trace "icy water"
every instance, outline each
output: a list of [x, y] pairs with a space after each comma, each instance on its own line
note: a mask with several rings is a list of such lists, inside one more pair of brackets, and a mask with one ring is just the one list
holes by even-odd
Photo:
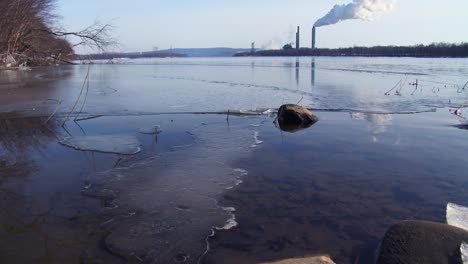
[[[401, 220], [414, 219], [444, 222], [447, 202], [468, 206], [468, 155], [468, 125], [464, 108], [460, 117], [452, 113], [468, 99], [468, 60], [458, 59], [368, 58], [179, 58], [175, 59], [121, 60], [114, 64], [81, 65], [48, 69], [35, 69], [29, 72], [0, 71], [0, 261], [6, 263], [256, 263], [301, 256], [328, 255], [337, 263], [372, 263], [380, 240], [391, 225]], [[275, 111], [282, 103], [298, 103], [312, 109], [320, 120], [310, 128], [294, 133], [283, 132], [274, 125]], [[89, 72], [89, 82], [83, 82]]]

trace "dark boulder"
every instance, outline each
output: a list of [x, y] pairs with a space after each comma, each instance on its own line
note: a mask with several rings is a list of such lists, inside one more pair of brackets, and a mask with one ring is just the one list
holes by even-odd
[[463, 242], [468, 240], [468, 231], [452, 226], [445, 224], [422, 221], [405, 221], [394, 225], [387, 231], [382, 242], [377, 263], [380, 264], [414, 264], [418, 263], [433, 264], [463, 264], [461, 256], [460, 247]]
[[295, 132], [307, 128], [311, 126], [318, 121], [318, 118], [314, 115], [305, 107], [293, 104], [285, 104], [280, 107], [278, 111], [278, 118], [277, 118], [280, 129], [284, 131], [291, 132]]

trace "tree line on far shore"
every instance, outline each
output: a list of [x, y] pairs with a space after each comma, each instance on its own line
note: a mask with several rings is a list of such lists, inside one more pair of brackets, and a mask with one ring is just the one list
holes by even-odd
[[235, 54], [235, 56], [353, 56], [376, 57], [380, 56], [385, 57], [443, 57], [464, 58], [468, 57], [468, 43], [455, 44], [443, 43], [434, 43], [429, 45], [401, 46], [385, 46], [363, 47], [355, 47], [331, 49], [325, 48], [318, 48], [314, 49], [308, 48], [293, 49], [290, 45], [286, 45], [280, 50], [261, 50], [253, 53], [249, 52]]
[[97, 22], [81, 31], [73, 32], [64, 31], [59, 27], [57, 22], [58, 18], [53, 12], [56, 4], [55, 0], [0, 0], [0, 65], [10, 67], [14, 67], [20, 64], [26, 65], [50, 65], [60, 63], [67, 63], [73, 58], [75, 46], [83, 45], [102, 48], [112, 44], [112, 40], [109, 40], [108, 35], [110, 29], [110, 25], [103, 25]]

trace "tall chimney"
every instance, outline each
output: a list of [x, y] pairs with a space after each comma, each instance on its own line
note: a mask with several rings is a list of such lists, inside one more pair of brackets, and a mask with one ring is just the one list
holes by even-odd
[[316, 35], [316, 29], [315, 25], [312, 29], [312, 49], [315, 49]]
[[297, 29], [296, 38], [296, 49], [299, 49], [300, 45], [300, 28], [298, 25]]

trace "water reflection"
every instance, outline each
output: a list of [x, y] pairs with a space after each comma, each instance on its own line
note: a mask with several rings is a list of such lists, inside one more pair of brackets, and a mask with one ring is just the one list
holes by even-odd
[[299, 58], [296, 58], [295, 69], [296, 85], [299, 86], [299, 73], [300, 69]]
[[[74, 73], [70, 67], [62, 67], [58, 68], [36, 69], [32, 71], [0, 71], [0, 112], [22, 112], [22, 116], [29, 115], [40, 116], [52, 113], [62, 99], [66, 100], [75, 94], [77, 85], [70, 81], [73, 79]], [[66, 86], [68, 89], [61, 89]]]
[[468, 130], [468, 124], [458, 124], [460, 125], [455, 125], [454, 127], [465, 130]]
[[36, 166], [30, 157], [30, 153], [33, 151], [41, 152], [45, 149], [47, 145], [55, 139], [52, 129], [44, 126], [45, 118], [16, 118], [14, 113], [10, 118], [4, 119], [0, 119], [0, 177], [26, 176], [35, 170]]
[[316, 122], [311, 123], [301, 124], [296, 124], [286, 123], [282, 121], [281, 122], [279, 121], [278, 123], [279, 127], [281, 130], [286, 132], [293, 133], [306, 129], [312, 126]]
[[311, 61], [311, 83], [312, 89], [315, 85], [315, 66], [316, 68], [315, 63], [315, 58], [312, 58]]
[[[229, 263], [246, 263], [241, 257], [247, 255], [257, 260], [248, 263], [260, 263], [273, 259], [282, 259], [293, 256], [330, 254], [335, 263], [373, 263], [374, 253], [380, 240], [389, 226], [398, 221], [409, 219], [417, 219], [435, 221], [445, 221], [445, 206], [448, 200], [466, 202], [466, 187], [468, 183], [463, 173], [467, 166], [463, 158], [466, 142], [466, 133], [460, 133], [444, 126], [444, 115], [440, 116], [440, 125], [435, 129], [427, 129], [421, 134], [421, 126], [415, 126], [415, 120], [430, 120], [426, 125], [433, 127], [437, 115], [433, 113], [409, 115], [384, 115], [361, 113], [351, 113], [352, 120], [343, 113], [318, 112], [322, 121], [314, 127], [295, 134], [285, 134], [280, 138], [274, 133], [263, 132], [264, 148], [258, 149], [256, 155], [245, 159], [250, 173], [243, 184], [233, 191], [225, 195], [226, 204], [238, 208], [237, 218], [242, 225], [238, 231], [222, 234], [215, 241], [214, 255], [210, 263], [217, 263], [216, 260], [234, 258]], [[378, 144], [369, 144], [369, 134], [376, 137]], [[402, 140], [401, 144], [395, 144], [393, 130]]]
[[[301, 69], [304, 70], [308, 67], [307, 63], [301, 63], [301, 59], [300, 57], [296, 57], [294, 63], [290, 61], [287, 61], [282, 64], [282, 67], [286, 69], [288, 71], [289, 75], [289, 80], [292, 81], [292, 72], [294, 72], [294, 78], [297, 89], [295, 90], [300, 90], [305, 88], [306, 87], [301, 87]], [[316, 72], [315, 58], [311, 58], [310, 69], [311, 69], [310, 74], [311, 74], [310, 79], [311, 80], [310, 85], [312, 89], [315, 85], [315, 70]], [[288, 70], [291, 69], [291, 71]]]
[[[31, 199], [30, 194], [34, 192], [41, 192], [40, 188], [36, 189], [29, 185], [24, 186], [20, 183], [24, 181], [31, 182], [33, 177], [41, 167], [48, 165], [36, 162], [35, 155], [51, 155], [48, 149], [50, 144], [56, 140], [53, 123], [48, 127], [44, 125], [45, 118], [21, 118], [13, 113], [7, 118], [0, 119], [0, 233], [2, 237], [0, 244], [2, 262], [9, 263], [25, 263], [33, 261], [37, 263], [48, 263], [71, 262], [76, 255], [69, 250], [81, 242], [78, 234], [71, 235], [75, 240], [66, 239], [63, 235], [58, 235], [51, 231], [68, 221], [54, 214], [49, 206], [53, 203], [50, 198], [58, 194], [45, 192]], [[48, 182], [44, 179], [44, 185], [55, 185], [55, 182]], [[61, 255], [56, 253], [61, 251]]]
[[352, 113], [351, 114], [351, 118], [355, 120], [364, 120], [368, 121], [368, 130], [371, 132], [372, 136], [371, 135], [373, 143], [374, 142], [378, 142], [379, 140], [378, 135], [383, 133], [386, 132], [388, 127], [392, 125], [393, 121], [393, 116], [389, 114], [362, 113], [360, 112], [354, 112]]
[[[168, 111], [174, 105], [183, 105], [175, 111], [214, 111], [225, 109], [227, 104], [232, 109], [252, 109], [256, 107], [276, 107], [284, 101], [295, 103], [304, 96], [302, 104], [329, 109], [352, 109], [351, 121], [347, 113], [323, 113], [323, 122], [300, 133], [282, 135], [289, 144], [279, 144], [276, 129], [252, 117], [231, 117], [229, 130], [225, 126], [225, 117], [213, 117], [214, 126], [207, 126], [209, 117], [179, 116], [164, 124], [158, 148], [164, 145], [177, 150], [169, 153], [142, 160], [124, 160], [95, 153], [83, 153], [57, 145], [53, 131], [44, 130], [41, 119], [2, 119], [0, 123], [0, 246], [3, 261], [25, 263], [35, 260], [60, 263], [105, 259], [92, 250], [81, 253], [82, 245], [94, 245], [101, 239], [109, 251], [123, 255], [135, 261], [162, 258], [169, 261], [184, 259], [189, 255], [192, 262], [205, 247], [203, 237], [220, 215], [216, 199], [222, 192], [240, 182], [240, 177], [246, 173], [236, 168], [251, 168], [245, 183], [238, 186], [242, 192], [225, 200], [239, 207], [239, 230], [232, 231], [241, 238], [221, 244], [230, 250], [237, 249], [271, 256], [283, 254], [290, 247], [297, 246], [306, 253], [321, 251], [342, 256], [340, 260], [353, 258], [351, 264], [395, 219], [416, 218], [439, 220], [439, 205], [449, 200], [466, 201], [465, 161], [463, 157], [465, 134], [452, 128], [444, 130], [446, 114], [440, 121], [442, 129], [430, 129], [424, 133], [411, 122], [429, 116], [422, 128], [436, 126], [432, 113], [407, 116], [373, 114], [357, 112], [368, 110], [395, 111], [425, 109], [447, 99], [451, 94], [442, 90], [439, 97], [421, 95], [415, 99], [404, 93], [402, 97], [383, 95], [401, 76], [329, 69], [335, 67], [361, 68], [368, 60], [357, 64], [354, 60], [318, 58], [320, 83], [316, 84], [316, 59], [302, 58], [260, 59], [238, 63], [210, 65], [203, 62], [194, 66], [179, 63], [182, 59], [158, 68], [158, 79], [154, 75], [155, 68], [142, 65], [113, 65], [93, 66], [89, 101], [85, 110], [123, 115], [135, 115]], [[87, 67], [75, 67], [71, 75], [39, 75], [31, 86], [15, 73], [0, 73], [1, 102], [30, 102], [36, 107], [41, 100], [60, 98], [62, 94], [73, 103]], [[82, 134], [111, 134], [116, 131], [135, 134], [154, 149], [156, 138], [138, 134], [137, 128], [155, 123], [151, 116], [126, 118], [118, 116], [84, 121]], [[102, 207], [86, 205], [98, 201], [81, 196], [82, 185], [90, 194], [97, 193], [104, 197]], [[4, 97], [12, 83], [28, 91], [15, 97]], [[401, 130], [403, 140], [401, 146], [392, 142], [392, 128]], [[251, 151], [252, 135], [263, 143]], [[285, 131], [295, 132], [307, 127], [286, 127], [280, 124]], [[406, 128], [397, 123], [403, 118], [412, 119]], [[199, 127], [194, 136], [186, 124], [195, 124]], [[80, 127], [70, 126], [70, 134], [77, 135]], [[12, 252], [12, 259], [3, 258], [4, 252]], [[368, 133], [378, 144], [369, 144]], [[86, 230], [92, 230], [94, 237], [87, 237]], [[223, 214], [219, 221], [222, 225], [227, 218]], [[166, 130], [170, 123], [176, 126], [173, 130]], [[179, 249], [183, 244], [189, 247], [189, 251]], [[119, 194], [111, 200], [112, 190]], [[310, 84], [307, 79], [310, 62]], [[191, 241], [179, 241], [189, 236]]]

